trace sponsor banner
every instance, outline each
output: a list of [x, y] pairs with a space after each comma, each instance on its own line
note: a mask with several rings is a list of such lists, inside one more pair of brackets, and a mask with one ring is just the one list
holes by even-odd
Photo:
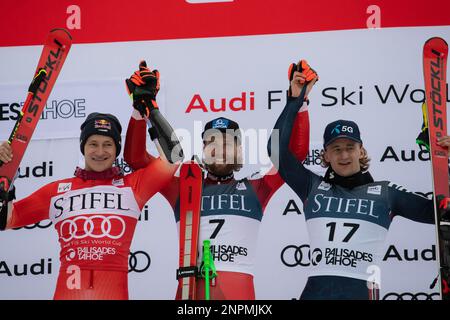
[[[115, 79], [73, 82], [74, 81], [58, 81], [43, 111], [33, 136], [33, 140], [78, 138], [80, 134], [80, 126], [91, 112], [111, 113], [118, 117], [126, 128], [132, 108], [132, 103], [126, 92], [124, 81], [126, 74], [122, 79]], [[29, 83], [13, 84], [0, 84], [0, 139], [7, 139], [22, 109]], [[158, 105], [164, 113], [164, 89], [158, 95]]]
[[[0, 46], [34, 45], [40, 43], [48, 30], [57, 26], [63, 26], [71, 30], [75, 43], [82, 43], [147, 40], [154, 39], [170, 39], [233, 36], [354, 29], [444, 25], [448, 25], [450, 21], [448, 16], [449, 4], [447, 0], [434, 0], [433, 5], [419, 0], [400, 0], [394, 1], [380, 0], [375, 3], [369, 0], [351, 1], [330, 0], [325, 3], [307, 2], [301, 4], [301, 11], [307, 13], [307, 18], [298, 19], [299, 3], [295, 0], [265, 0], [263, 6], [259, 0], [197, 0], [157, 1], [135, 0], [132, 7], [119, 0], [99, 0], [94, 2], [87, 0], [78, 0], [75, 4], [68, 0], [63, 0], [56, 2], [49, 0], [35, 1], [24, 1], [17, 5], [6, 1], [0, 3], [0, 11], [5, 13], [0, 23], [0, 27], [3, 31], [0, 37]], [[144, 20], [136, 19], [136, 9], [153, 12], [152, 21], [159, 28], [149, 28]], [[28, 23], [17, 24], [15, 18], [20, 15]], [[45, 17], [41, 17], [37, 12], [45, 12]], [[119, 22], [121, 27], [117, 28]]]
[[[0, 298], [5, 300], [14, 299], [49, 299], [53, 296], [55, 283], [58, 273], [59, 263], [55, 257], [36, 257], [32, 256], [23, 261], [19, 259], [11, 260], [0, 259], [0, 277], [2, 284], [2, 289], [0, 293]], [[128, 259], [128, 271], [130, 279], [144, 277], [142, 275], [151, 271], [152, 263], [151, 254], [144, 250], [131, 250]], [[95, 254], [100, 260], [102, 255], [107, 253], [104, 247], [102, 249], [103, 253], [91, 247], [89, 249], [92, 258]], [[32, 286], [39, 285], [39, 292], [33, 292]], [[80, 248], [80, 255], [86, 255], [87, 248], [83, 250]]]
[[[90, 112], [96, 111], [113, 113], [120, 119], [125, 133], [131, 110], [123, 80], [135, 70], [140, 59], [146, 58], [149, 65], [161, 71], [161, 89], [157, 99], [163, 113], [175, 129], [181, 140], [187, 158], [202, 151], [201, 133], [205, 123], [215, 117], [224, 116], [238, 121], [243, 132], [244, 168], [241, 173], [247, 176], [260, 169], [268, 170], [271, 165], [266, 150], [267, 139], [275, 121], [285, 104], [287, 86], [286, 71], [289, 63], [305, 57], [318, 72], [321, 78], [310, 95], [311, 138], [313, 155], [316, 159], [322, 144], [322, 136], [325, 125], [338, 117], [356, 121], [360, 127], [362, 139], [372, 160], [375, 177], [387, 172], [375, 162], [399, 164], [405, 162], [414, 171], [427, 170], [426, 156], [420, 153], [414, 142], [422, 122], [420, 107], [423, 96], [423, 81], [420, 69], [422, 43], [431, 36], [446, 36], [450, 34], [449, 27], [364, 30], [207, 39], [188, 39], [173, 41], [152, 41], [80, 45], [77, 52], [67, 62], [36, 131], [33, 139], [78, 137], [80, 124]], [[0, 134], [5, 138], [9, 135], [30, 78], [29, 70], [35, 70], [36, 47], [1, 47], [0, 69], [11, 75], [0, 83], [1, 98], [0, 105]], [[412, 183], [412, 175], [402, 175], [400, 184]], [[11, 60], [21, 65], [20, 72], [13, 72]], [[373, 67], [384, 56], [379, 68]], [[105, 64], [114, 65], [114, 68], [105, 68]], [[331, 56], [320, 52], [335, 52]], [[409, 52], [405, 56], [397, 52]], [[216, 63], [219, 56], [221, 63]]]

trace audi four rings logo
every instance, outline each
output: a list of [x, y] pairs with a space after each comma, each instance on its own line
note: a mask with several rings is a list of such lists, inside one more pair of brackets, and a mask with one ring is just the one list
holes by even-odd
[[408, 292], [400, 293], [391, 292], [384, 295], [383, 300], [439, 300], [440, 296], [441, 295], [437, 292], [431, 293], [423, 293], [425, 292], [412, 293]]
[[129, 259], [129, 268], [128, 272], [134, 272], [132, 271], [139, 273], [145, 272], [149, 268], [151, 264], [151, 260], [150, 255], [143, 251], [137, 251], [135, 252], [130, 252]]
[[311, 253], [309, 245], [302, 245], [298, 246], [294, 245], [287, 245], [281, 252], [281, 262], [288, 267], [292, 267], [301, 266], [306, 267], [312, 265], [310, 264], [317, 265], [322, 259], [322, 254], [321, 249], [317, 248], [313, 250], [312, 255]]
[[13, 228], [13, 230], [19, 230], [23, 228], [29, 230], [37, 228], [41, 229], [45, 229], [51, 226], [52, 225], [52, 221], [50, 220], [44, 220], [37, 223], [33, 224], [32, 224], [22, 227], [17, 228]]
[[[113, 239], [118, 239], [122, 237], [125, 232], [126, 227], [125, 222], [120, 216], [110, 216], [94, 215], [92, 216], [79, 216], [73, 219], [68, 219], [63, 221], [60, 226], [60, 233], [61, 239], [67, 242], [73, 239], [80, 239], [88, 237], [99, 238], [107, 237]], [[95, 223], [100, 223], [100, 233], [94, 231], [99, 229], [95, 227]], [[116, 224], [115, 228], [113, 228], [113, 224]]]

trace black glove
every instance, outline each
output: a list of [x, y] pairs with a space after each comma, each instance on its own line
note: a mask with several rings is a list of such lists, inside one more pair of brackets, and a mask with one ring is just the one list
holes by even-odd
[[5, 230], [7, 221], [8, 209], [8, 203], [16, 198], [15, 195], [15, 187], [13, 186], [11, 187], [8, 179], [4, 177], [1, 177], [0, 180], [0, 230]]
[[128, 92], [133, 101], [133, 107], [139, 111], [142, 116], [149, 117], [151, 110], [158, 108], [156, 101], [156, 96], [160, 88], [159, 79], [160, 75], [157, 69], [152, 71], [148, 68], [145, 59], [139, 63], [139, 70], [134, 72], [130, 78], [125, 80]]
[[425, 150], [430, 151], [429, 142], [428, 120], [427, 113], [427, 107], [425, 101], [422, 105], [422, 108], [423, 122], [421, 131], [416, 139], [416, 142], [419, 146], [421, 150]]

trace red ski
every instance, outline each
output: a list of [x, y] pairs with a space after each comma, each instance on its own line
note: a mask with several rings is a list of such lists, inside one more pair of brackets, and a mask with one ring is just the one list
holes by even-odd
[[8, 190], [15, 176], [24, 154], [50, 94], [70, 49], [72, 41], [71, 35], [64, 29], [52, 29], [44, 43], [44, 47], [32, 82], [28, 90], [29, 91], [24, 105], [8, 140], [12, 148], [14, 157], [12, 161], [6, 164], [0, 164], [0, 177], [3, 182], [0, 185], [3, 189]]
[[432, 176], [434, 196], [435, 214], [436, 227], [437, 227], [438, 260], [440, 271], [441, 295], [442, 299], [450, 299], [449, 284], [450, 242], [448, 236], [450, 223], [445, 216], [448, 211], [449, 187], [448, 149], [442, 147], [437, 144], [437, 138], [447, 135], [446, 84], [446, 78], [448, 47], [447, 43], [441, 38], [434, 37], [425, 42], [423, 50], [423, 64], [429, 131], [429, 140], [432, 169]]
[[179, 258], [179, 268], [177, 271], [177, 278], [179, 282], [177, 294], [177, 300], [196, 300], [196, 279], [199, 274], [197, 258], [198, 258], [198, 244], [200, 220], [200, 204], [201, 200], [203, 175], [202, 170], [198, 164], [194, 161], [182, 163], [180, 171], [180, 229]]

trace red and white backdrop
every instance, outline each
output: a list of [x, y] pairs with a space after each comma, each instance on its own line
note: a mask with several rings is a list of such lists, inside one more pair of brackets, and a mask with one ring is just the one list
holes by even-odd
[[[242, 177], [270, 167], [265, 148], [268, 135], [284, 105], [288, 65], [304, 57], [319, 72], [320, 79], [310, 96], [311, 142], [308, 164], [314, 171], [321, 172], [317, 159], [325, 124], [338, 118], [351, 119], [360, 125], [363, 140], [371, 158], [371, 171], [376, 180], [390, 180], [416, 192], [428, 193], [432, 190], [428, 155], [420, 153], [415, 141], [422, 123], [420, 107], [424, 97], [421, 55], [423, 43], [431, 36], [440, 36], [450, 42], [450, 4], [446, 1], [316, 1], [274, 0], [196, 1], [173, 0], [167, 1], [33, 1], [2, 2], [0, 9], [0, 139], [6, 140], [23, 101], [47, 32], [54, 27], [67, 27], [73, 36], [74, 44], [26, 153], [16, 183], [18, 198], [24, 197], [46, 183], [72, 175], [75, 167], [83, 163], [78, 144], [79, 126], [90, 112], [98, 111], [116, 114], [126, 129], [131, 110], [130, 101], [125, 90], [124, 81], [144, 57], [150, 66], [160, 69], [162, 87], [158, 97], [161, 110], [182, 138], [187, 156], [201, 151], [201, 129], [205, 122], [217, 116], [224, 116], [237, 120], [246, 134], [246, 166], [237, 176]], [[287, 186], [282, 186], [269, 203], [260, 230], [255, 272], [256, 298], [261, 299], [287, 299], [298, 298], [304, 286], [308, 272], [308, 240], [301, 201]], [[0, 233], [0, 299], [48, 299], [52, 297], [59, 266], [57, 234], [48, 220], [35, 225]], [[173, 299], [176, 288], [175, 271], [177, 267], [178, 247], [176, 226], [171, 209], [162, 196], [158, 195], [144, 209], [131, 248], [129, 282], [130, 299]], [[390, 229], [381, 268], [381, 297], [398, 299], [390, 293], [422, 293], [419, 298], [436, 298], [437, 287], [429, 289], [437, 274], [434, 227], [396, 217]], [[121, 154], [117, 163], [124, 165]]]

